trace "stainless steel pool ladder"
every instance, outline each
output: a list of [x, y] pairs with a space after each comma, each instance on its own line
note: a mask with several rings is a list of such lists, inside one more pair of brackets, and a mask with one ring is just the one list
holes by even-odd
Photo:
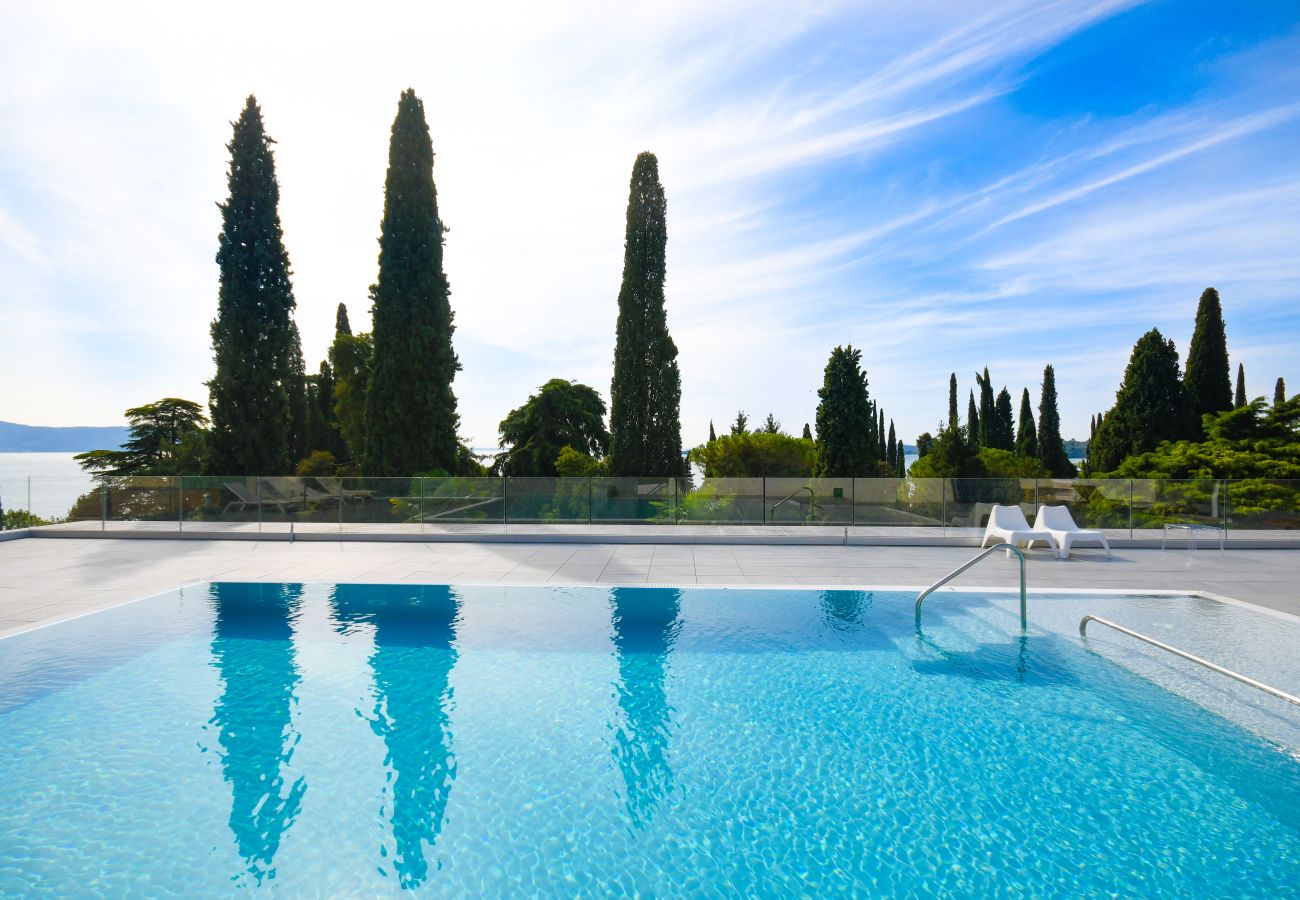
[[1080, 620], [1079, 631], [1081, 638], [1086, 639], [1086, 628], [1088, 621], [1096, 622], [1129, 636], [1224, 675], [1300, 707], [1300, 698], [1238, 673], [1182, 650], [1103, 618], [1087, 614]]
[[915, 628], [920, 629], [922, 603], [927, 596], [994, 552], [1000, 549], [1015, 553], [1019, 560], [1020, 617], [1022, 630], [1027, 628], [1026, 593], [1026, 560], [1023, 552], [1013, 544], [1000, 543], [982, 551], [977, 555], [956, 569], [947, 574], [918, 594], [915, 605]]

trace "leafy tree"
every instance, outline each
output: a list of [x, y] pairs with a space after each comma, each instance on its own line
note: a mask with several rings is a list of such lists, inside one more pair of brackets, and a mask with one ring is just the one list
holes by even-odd
[[1161, 442], [1185, 439], [1193, 435], [1179, 372], [1178, 354], [1173, 342], [1165, 339], [1156, 328], [1139, 338], [1135, 345], [1113, 408], [1098, 423], [1096, 435], [1089, 449], [1090, 472], [1102, 472], [1115, 470], [1126, 457], [1154, 450]]
[[208, 385], [212, 427], [207, 464], [211, 473], [231, 475], [269, 475], [285, 473], [290, 469], [290, 400], [291, 358], [295, 332], [291, 315], [295, 304], [290, 278], [290, 266], [278, 213], [278, 189], [270, 138], [264, 131], [261, 111], [251, 94], [233, 130], [228, 175], [229, 198], [221, 206], [222, 226], [216, 258], [220, 271], [218, 313], [210, 328], [216, 371]]
[[373, 323], [374, 365], [365, 399], [363, 467], [369, 475], [401, 476], [432, 469], [455, 471], [458, 464], [457, 413], [452, 383], [459, 365], [452, 346], [453, 322], [447, 279], [443, 269], [444, 227], [439, 215], [433, 172], [434, 156], [422, 103], [411, 89], [403, 91], [391, 132], [377, 282], [371, 289]]
[[811, 441], [779, 433], [757, 432], [737, 435], [723, 435], [715, 441], [691, 450], [688, 457], [691, 461], [701, 465], [707, 478], [724, 477], [804, 477], [814, 474], [814, 468], [819, 458], [816, 445]]
[[[1049, 364], [1045, 367], [1040, 398], [1037, 441], [1038, 447], [1038, 457], [1047, 471], [1055, 478], [1074, 478], [1077, 474], [1077, 468], [1069, 461], [1060, 432], [1060, 423], [1053, 367]], [[1177, 375], [1175, 353], [1175, 376]]]
[[994, 425], [989, 429], [991, 445], [997, 449], [1008, 451], [1014, 451], [1015, 445], [1014, 422], [1010, 394], [1004, 386], [1000, 391], [994, 404], [992, 420]]
[[1239, 364], [1237, 375], [1235, 394], [1235, 408], [1241, 408], [1245, 406], [1247, 401], [1244, 371], [1244, 364]]
[[891, 472], [896, 471], [898, 466], [899, 456], [897, 449], [897, 439], [893, 420], [891, 418], [889, 425], [887, 443], [886, 462]]
[[314, 411], [310, 414], [315, 430], [310, 432], [310, 442], [312, 449], [325, 449], [337, 457], [345, 454], [341, 438], [334, 423], [334, 394], [335, 382], [332, 368], [328, 361], [322, 360], [317, 375], [312, 378]]
[[1038, 458], [1038, 451], [1036, 429], [1030, 398], [1027, 387], [1022, 392], [1015, 449], [1019, 455], [1031, 458]]
[[870, 409], [867, 376], [860, 366], [861, 352], [850, 346], [837, 346], [832, 352], [825, 368], [823, 386], [817, 391], [820, 401], [816, 412], [817, 458], [813, 473], [819, 477], [852, 477], [863, 476], [874, 470], [878, 452], [875, 446], [867, 443], [872, 438], [869, 423], [873, 418]]
[[908, 471], [909, 476], [915, 478], [983, 478], [989, 475], [977, 449], [973, 447], [961, 428], [944, 428], [936, 436], [928, 452], [914, 461]]
[[716, 435], [714, 427], [712, 420], [709, 421], [708, 437], [708, 441], [716, 440]]
[[802, 438], [806, 440], [813, 440], [813, 435], [809, 423], [804, 423], [803, 428], [802, 434]]
[[125, 415], [129, 423], [129, 437], [120, 450], [97, 450], [79, 454], [74, 457], [84, 470], [99, 475], [195, 475], [202, 470], [202, 451], [206, 436], [204, 429], [208, 422], [201, 405], [179, 398], [165, 398], [149, 404], [126, 410]]
[[748, 433], [748, 419], [746, 414], [742, 411], [738, 411], [737, 416], [730, 428], [730, 432], [733, 436], [742, 435]]
[[769, 411], [764, 423], [759, 430], [763, 433], [774, 434], [781, 433], [781, 425], [779, 421], [775, 419], [773, 414]]
[[325, 450], [313, 450], [309, 456], [298, 463], [295, 474], [300, 477], [333, 476], [337, 470], [337, 463], [333, 454]]
[[957, 385], [957, 380], [954, 372], [950, 376], [948, 402], [948, 422], [947, 427], [952, 430], [956, 430], [960, 424], [958, 414]]
[[876, 432], [877, 436], [877, 443], [875, 456], [875, 460], [879, 462], [885, 462], [887, 459], [887, 439], [885, 427], [885, 417], [883, 409], [880, 409]]
[[1183, 383], [1195, 436], [1201, 436], [1201, 419], [1204, 414], [1216, 414], [1232, 407], [1232, 392], [1225, 327], [1219, 294], [1215, 288], [1209, 286], [1201, 295], [1197, 309], [1195, 326], [1188, 353], [1186, 371]]
[[608, 474], [608, 459], [599, 460], [572, 447], [566, 446], [560, 452], [555, 461], [555, 469], [558, 476], [567, 478], [576, 477], [591, 477], [604, 476]]
[[509, 412], [499, 425], [501, 444], [508, 448], [498, 460], [496, 468], [506, 476], [553, 476], [557, 474], [556, 460], [566, 446], [596, 459], [608, 453], [610, 436], [604, 425], [605, 404], [596, 390], [588, 386], [562, 379], [552, 379], [545, 384], [521, 406]]
[[978, 457], [990, 478], [1042, 478], [1051, 477], [1049, 472], [1040, 460], [998, 448], [986, 447], [979, 450]]
[[930, 432], [925, 432], [918, 436], [917, 441], [917, 448], [918, 458], [928, 455], [932, 448], [935, 440], [934, 436]]
[[677, 360], [678, 351], [667, 329], [664, 290], [666, 270], [666, 202], [655, 155], [646, 151], [637, 156], [632, 172], [626, 218], [623, 277], [618, 299], [614, 372], [611, 387], [610, 445], [611, 471], [616, 476], [660, 475], [677, 476], [683, 472], [680, 430], [680, 376]]
[[373, 363], [374, 348], [371, 335], [367, 333], [356, 335], [338, 334], [328, 354], [334, 377], [333, 418], [344, 449], [341, 458], [357, 461], [360, 448], [364, 447], [366, 399]]
[[340, 335], [352, 335], [346, 304], [340, 301], [336, 309], [336, 328], [335, 333], [336, 337]]
[[1274, 405], [1279, 405], [1286, 400], [1286, 388], [1284, 378], [1280, 377], [1276, 380], [1273, 398]]
[[895, 477], [904, 477], [906, 472], [905, 449], [903, 442], [899, 440], [896, 447], [896, 464], [894, 473]]

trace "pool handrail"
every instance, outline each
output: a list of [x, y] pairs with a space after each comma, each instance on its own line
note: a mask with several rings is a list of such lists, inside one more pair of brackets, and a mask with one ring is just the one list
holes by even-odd
[[1080, 621], [1079, 632], [1082, 639], [1087, 640], [1086, 625], [1092, 620], [1129, 636], [1224, 675], [1290, 703], [1300, 706], [1300, 698], [1249, 677], [1223, 667], [1188, 652], [1164, 643], [1151, 637], [1132, 630], [1104, 618], [1092, 615], [1085, 615]]
[[1001, 549], [1015, 554], [1019, 560], [1020, 581], [1019, 586], [1021, 630], [1027, 629], [1026, 588], [1026, 560], [1023, 552], [1013, 544], [999, 543], [984, 550], [919, 593], [915, 603], [915, 625], [919, 632], [921, 625], [921, 606], [927, 596], [994, 552]]

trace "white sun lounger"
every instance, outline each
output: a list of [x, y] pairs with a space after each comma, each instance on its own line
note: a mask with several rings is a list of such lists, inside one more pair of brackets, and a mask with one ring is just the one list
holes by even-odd
[[1099, 542], [1105, 550], [1108, 558], [1112, 555], [1106, 538], [1103, 532], [1099, 530], [1080, 529], [1074, 521], [1067, 507], [1060, 505], [1044, 505], [1038, 509], [1033, 529], [1043, 537], [1051, 536], [1059, 548], [1058, 555], [1062, 558], [1068, 558], [1071, 545], [1081, 541]]
[[[981, 547], [986, 546], [990, 539], [996, 539], [1014, 546], [1026, 541], [1026, 549], [1031, 548], [1034, 541], [1045, 541], [1050, 544], [1055, 555], [1060, 555], [1056, 539], [1050, 532], [1031, 529], [1019, 506], [994, 505], [990, 513]], [[1010, 555], [1009, 549], [1005, 555]]]

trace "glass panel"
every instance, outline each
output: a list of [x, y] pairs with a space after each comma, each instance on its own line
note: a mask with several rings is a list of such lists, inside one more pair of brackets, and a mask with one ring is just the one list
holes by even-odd
[[683, 524], [762, 524], [765, 517], [763, 478], [704, 478], [698, 486], [692, 486], [688, 482], [682, 485], [683, 491], [679, 496], [678, 521]]
[[[422, 531], [423, 515], [421, 497], [422, 479], [410, 477], [394, 478], [360, 477], [339, 478], [337, 490], [330, 490], [331, 504], [328, 508], [341, 524], [342, 531], [355, 533], [364, 532], [397, 534], [418, 533]], [[333, 479], [328, 479], [325, 486], [334, 487]]]
[[1247, 479], [1228, 482], [1226, 486], [1227, 520], [1230, 535], [1244, 538], [1295, 537], [1284, 532], [1300, 528], [1300, 480], [1264, 479]]
[[1029, 520], [1034, 514], [1034, 479], [1002, 478], [961, 478], [945, 480], [946, 501], [945, 505], [946, 525], [959, 535], [968, 533], [977, 536], [984, 534], [992, 507], [996, 505], [1019, 505]]
[[102, 520], [104, 497], [99, 483], [88, 476], [31, 477], [29, 510], [36, 516], [64, 529], [83, 530], [91, 526], [98, 529]]
[[768, 524], [792, 525], [850, 525], [853, 512], [853, 480], [848, 478], [770, 477], [765, 479], [764, 513]]
[[504, 492], [505, 479], [484, 477], [423, 478], [423, 509], [422, 520], [425, 526], [439, 526], [457, 524], [501, 524], [505, 513]]
[[530, 477], [509, 477], [505, 486], [506, 518], [510, 523], [575, 522], [587, 523], [590, 509], [590, 486], [588, 478]]
[[1038, 505], [1065, 506], [1079, 528], [1103, 530], [1110, 536], [1128, 536], [1130, 524], [1130, 481], [1126, 479], [1039, 479], [1037, 483]]
[[1164, 524], [1196, 524], [1222, 527], [1225, 510], [1222, 503], [1222, 483], [1213, 479], [1176, 480], [1172, 479], [1133, 479], [1132, 484], [1133, 508], [1133, 538], [1162, 539]]
[[0, 522], [0, 528], [12, 529], [29, 527], [42, 521], [33, 517], [29, 509], [29, 499], [28, 494], [29, 482], [26, 476], [0, 478], [0, 510], [3, 514], [3, 518]]
[[592, 522], [610, 524], [626, 524], [649, 523], [673, 524], [676, 513], [676, 498], [674, 480], [659, 478], [615, 477], [595, 477], [590, 480]]
[[939, 528], [943, 527], [943, 479], [858, 478], [854, 480], [854, 524], [858, 526], [877, 527], [906, 527]]
[[176, 530], [179, 526], [179, 478], [171, 476], [117, 476], [102, 478], [103, 494], [102, 508], [108, 529], [147, 530]]

